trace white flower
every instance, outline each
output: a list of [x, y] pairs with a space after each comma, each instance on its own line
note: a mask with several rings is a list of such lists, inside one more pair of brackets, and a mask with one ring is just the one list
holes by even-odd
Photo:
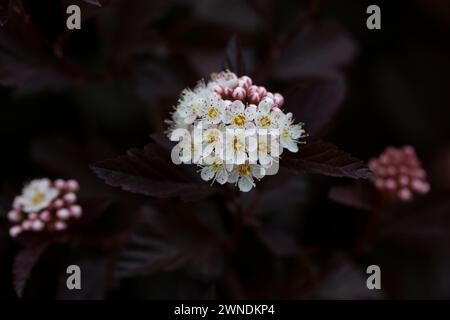
[[221, 158], [217, 157], [212, 157], [204, 161], [209, 163], [201, 168], [201, 177], [204, 181], [208, 181], [213, 180], [212, 182], [216, 181], [220, 184], [224, 184], [228, 181], [229, 173], [233, 169], [233, 165], [226, 165]]
[[278, 162], [280, 154], [280, 146], [278, 142], [278, 137], [274, 137], [275, 139], [272, 145], [272, 135], [260, 135], [258, 138], [258, 160], [261, 165], [266, 168], [272, 166], [274, 162]]
[[256, 127], [265, 129], [274, 128], [277, 124], [278, 117], [277, 116], [277, 112], [279, 109], [274, 112], [271, 111], [272, 106], [274, 106], [273, 100], [269, 98], [264, 98], [258, 105], [258, 110], [257, 114], [255, 118]]
[[[182, 142], [178, 143], [172, 154], [175, 163], [196, 163], [200, 168], [202, 179], [208, 181], [218, 181], [221, 185], [227, 182], [237, 184], [240, 190], [246, 192], [252, 189], [255, 185], [254, 179], [261, 179], [264, 175], [275, 174], [278, 169], [279, 158], [284, 148], [297, 153], [299, 140], [306, 136], [302, 124], [293, 124], [292, 113], [285, 114], [280, 108], [283, 104], [284, 99], [281, 95], [272, 93], [263, 87], [254, 85], [251, 78], [244, 76], [240, 78], [230, 71], [224, 71], [212, 75], [208, 82], [200, 81], [193, 90], [187, 89], [183, 91], [170, 121], [167, 121], [168, 127], [168, 135], [172, 141], [179, 141], [176, 137], [185, 138]], [[206, 162], [212, 158], [214, 162]]]
[[200, 144], [199, 143], [189, 142], [191, 143], [186, 143], [182, 142], [180, 151], [179, 158], [181, 162], [189, 164], [192, 163], [199, 163], [201, 162], [202, 154], [202, 149]]
[[225, 123], [230, 124], [230, 128], [247, 129], [251, 129], [255, 128], [253, 121], [255, 117], [257, 112], [256, 110], [256, 106], [250, 105], [246, 108], [240, 100], [235, 100], [229, 107], [226, 113], [225, 119]]
[[54, 199], [59, 195], [59, 191], [55, 188], [52, 187], [50, 181], [47, 179], [40, 179], [38, 180], [33, 180], [26, 186], [24, 188], [21, 195], [16, 198], [17, 203], [22, 206], [22, 211], [29, 213], [37, 212], [49, 206]]
[[228, 181], [230, 183], [237, 183], [237, 184], [241, 192], [247, 192], [251, 190], [255, 185], [253, 177], [259, 180], [263, 178], [265, 174], [265, 170], [262, 166], [255, 164], [250, 164], [246, 163], [244, 164], [236, 165], [233, 170], [229, 176]]
[[231, 132], [227, 131], [225, 139], [226, 140], [225, 151], [225, 159], [227, 163], [242, 164], [246, 161], [247, 157], [246, 137], [244, 133], [240, 134], [240, 132]]
[[284, 117], [279, 123], [280, 137], [280, 143], [282, 147], [287, 148], [291, 152], [298, 152], [298, 144], [300, 138], [304, 137], [305, 131], [301, 123], [293, 125], [292, 113], [287, 113]]
[[172, 113], [172, 119], [170, 120], [165, 120], [165, 122], [168, 126], [168, 130], [166, 132], [167, 136], [170, 138], [172, 132], [177, 129], [183, 129], [190, 130], [192, 126], [191, 124], [188, 124], [184, 122], [184, 118], [182, 117], [180, 113], [176, 111]]
[[205, 102], [205, 104], [203, 112], [203, 116], [202, 118], [207, 125], [214, 124], [218, 124], [223, 121], [223, 119], [225, 112], [225, 106], [222, 100], [213, 95], [210, 95]]
[[225, 129], [222, 123], [218, 127], [207, 129], [203, 134], [203, 157], [209, 156], [213, 154], [213, 152], [218, 155], [223, 159], [223, 153], [224, 133]]
[[182, 97], [179, 101], [176, 111], [177, 115], [182, 118], [184, 123], [188, 124], [192, 124], [198, 117], [202, 117], [204, 115], [205, 107], [205, 100], [202, 95], [192, 91], [187, 89], [182, 92]]
[[231, 88], [235, 87], [238, 83], [238, 79], [236, 75], [232, 72], [228, 71], [221, 71], [223, 72], [216, 73], [211, 75], [211, 78], [215, 84], [220, 86], [224, 88], [226, 87]]

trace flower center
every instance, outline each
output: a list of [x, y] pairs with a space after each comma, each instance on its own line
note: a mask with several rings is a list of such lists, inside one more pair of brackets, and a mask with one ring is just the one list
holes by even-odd
[[251, 174], [251, 169], [249, 164], [242, 164], [237, 166], [237, 169], [241, 176], [250, 176]]
[[212, 109], [211, 107], [208, 111], [208, 116], [211, 118], [216, 118], [218, 116], [219, 112], [218, 108], [214, 107]]
[[242, 141], [241, 141], [236, 137], [233, 138], [232, 147], [235, 152], [242, 149], [243, 145]]
[[212, 165], [212, 166], [215, 171], [219, 171], [223, 169], [224, 169], [224, 164], [220, 162], [214, 162]]
[[43, 193], [39, 192], [35, 193], [31, 200], [32, 200], [33, 205], [37, 205], [41, 204], [44, 200], [45, 199], [45, 195]]
[[290, 135], [289, 130], [288, 128], [284, 128], [284, 129], [282, 133], [282, 137], [285, 139], [289, 138]]
[[268, 147], [267, 143], [263, 142], [260, 142], [258, 146], [258, 148], [259, 152], [266, 153], [268, 151]]
[[210, 143], [214, 143], [218, 141], [218, 137], [217, 134], [213, 133], [212, 133], [208, 135], [206, 141], [207, 139], [207, 143], [212, 144]]
[[264, 116], [260, 119], [260, 123], [262, 127], [266, 128], [271, 126], [271, 121], [269, 117], [268, 116]]
[[244, 126], [244, 125], [246, 121], [246, 117], [242, 114], [240, 114], [238, 115], [233, 118], [233, 122], [236, 126], [240, 127]]

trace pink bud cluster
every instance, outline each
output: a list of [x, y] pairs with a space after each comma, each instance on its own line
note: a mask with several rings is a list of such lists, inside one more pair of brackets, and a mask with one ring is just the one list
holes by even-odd
[[378, 158], [369, 160], [369, 168], [374, 172], [375, 176], [374, 182], [377, 189], [391, 195], [403, 201], [408, 201], [412, 199], [414, 193], [425, 194], [429, 192], [430, 186], [426, 179], [426, 173], [417, 157], [415, 150], [412, 146], [405, 146], [401, 148], [388, 147]]
[[[222, 86], [218, 84], [213, 89], [216, 95], [220, 98], [224, 100], [239, 100], [245, 103], [257, 105], [266, 97], [271, 99], [274, 103], [274, 107], [281, 108], [284, 103], [284, 99], [282, 95], [278, 93], [273, 93], [268, 91], [265, 87], [261, 86], [253, 85], [253, 82], [251, 78], [247, 76], [243, 76], [235, 80], [237, 81], [230, 82], [228, 86]], [[221, 72], [216, 75], [215, 78], [226, 77], [227, 73]]]
[[[45, 179], [40, 180], [33, 180], [25, 189], [34, 183], [44, 181], [48, 181], [50, 187], [52, 191], [56, 190], [54, 198], [44, 207], [37, 210], [30, 210], [25, 208], [19, 199], [25, 195], [17, 196], [13, 204], [13, 208], [8, 214], [8, 219], [11, 224], [10, 230], [9, 230], [11, 237], [16, 237], [26, 232], [61, 231], [67, 229], [69, 223], [75, 219], [79, 219], [82, 215], [82, 207], [77, 204], [77, 193], [79, 190], [79, 183], [75, 180], [65, 180], [59, 179], [52, 181]], [[35, 194], [34, 197], [45, 197], [45, 190], [39, 194]]]

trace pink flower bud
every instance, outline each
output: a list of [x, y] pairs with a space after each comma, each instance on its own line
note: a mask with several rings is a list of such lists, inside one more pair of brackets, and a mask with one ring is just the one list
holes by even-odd
[[31, 213], [30, 215], [29, 213], [29, 218], [30, 220], [34, 220], [37, 219], [38, 215], [37, 213]]
[[59, 210], [58, 210], [56, 214], [60, 219], [65, 220], [69, 218], [70, 214], [69, 210], [68, 210], [64, 208]]
[[82, 210], [81, 206], [77, 205], [72, 205], [69, 210], [70, 210], [71, 217], [72, 216], [74, 217], [77, 218], [81, 217], [82, 213]]
[[408, 185], [410, 180], [408, 176], [403, 175], [401, 176], [400, 176], [398, 180], [400, 185], [404, 187]]
[[27, 230], [31, 229], [32, 225], [32, 221], [30, 220], [26, 220], [22, 222], [22, 226], [23, 230]]
[[232, 97], [235, 99], [240, 100], [244, 100], [245, 96], [246, 98], [246, 93], [245, 89], [241, 88], [242, 87], [238, 87], [236, 88], [235, 88], [232, 94]]
[[393, 166], [389, 166], [388, 165], [387, 170], [388, 175], [393, 176], [397, 174], [397, 171], [395, 167]]
[[63, 200], [61, 199], [56, 199], [53, 203], [53, 207], [56, 209], [62, 208], [64, 204]]
[[66, 203], [70, 204], [74, 203], [77, 199], [77, 198], [75, 194], [71, 192], [72, 193], [69, 193], [65, 194], [63, 198]]
[[416, 179], [414, 179], [411, 184], [412, 188], [416, 191], [423, 194], [428, 193], [428, 192], [430, 188], [429, 184], [420, 180]]
[[13, 205], [13, 209], [18, 210], [16, 211], [21, 211], [21, 207], [22, 207], [18, 198], [16, 197], [14, 200]]
[[385, 177], [387, 174], [387, 170], [386, 168], [381, 166], [381, 167], [378, 168], [376, 172], [376, 175], [380, 177]]
[[248, 91], [248, 95], [250, 96], [255, 93], [258, 93], [259, 89], [258, 91], [258, 86], [253, 85], [249, 87]]
[[405, 175], [409, 174], [409, 170], [407, 166], [403, 165], [400, 165], [398, 169], [399, 173]]
[[426, 177], [426, 172], [422, 169], [416, 169], [411, 171], [411, 176], [416, 178], [423, 179]]
[[387, 179], [385, 185], [386, 189], [390, 190], [394, 190], [397, 186], [396, 182], [392, 179]]
[[252, 87], [252, 79], [250, 77], [246, 76], [241, 76], [239, 80], [243, 82], [245, 86], [243, 87], [246, 89], [250, 87], [251, 85]]
[[261, 86], [259, 87], [258, 88], [258, 92], [260, 96], [261, 98], [262, 96], [262, 98], [266, 96], [267, 92], [268, 91], [264, 88], [266, 87]]
[[412, 196], [412, 194], [410, 190], [406, 188], [403, 188], [399, 190], [398, 193], [399, 198], [404, 201], [408, 201], [411, 200]]
[[266, 97], [271, 99], [274, 100], [274, 96], [271, 92], [267, 92], [266, 95]]
[[65, 222], [61, 221], [57, 221], [54, 226], [56, 230], [60, 230], [58, 231], [65, 230], [67, 228], [67, 224]]
[[221, 96], [224, 92], [224, 91], [223, 87], [222, 87], [218, 85], [216, 85], [215, 87], [214, 85], [213, 91], [219, 95]]
[[18, 222], [20, 219], [20, 215], [18, 211], [13, 210], [8, 213], [8, 220], [12, 222]]
[[275, 93], [273, 96], [275, 104], [279, 107], [282, 107], [284, 103], [284, 97], [280, 94], [279, 93]]
[[403, 147], [403, 150], [406, 155], [413, 156], [415, 155], [415, 151], [413, 147], [409, 145]]
[[79, 190], [79, 185], [77, 181], [75, 180], [68, 180], [66, 183], [66, 187], [69, 191], [76, 192]]
[[10, 228], [9, 232], [10, 236], [14, 238], [15, 237], [16, 237], [22, 232], [22, 228], [19, 226], [14, 226]]
[[232, 91], [234, 91], [230, 88], [226, 87], [225, 89], [224, 87], [223, 97], [230, 97], [232, 95]]
[[44, 224], [41, 220], [37, 220], [33, 221], [32, 225], [32, 229], [35, 231], [39, 231], [43, 230], [45, 225]]
[[40, 220], [47, 222], [50, 221], [51, 217], [51, 215], [49, 211], [45, 210], [46, 211], [42, 211], [39, 216]]
[[260, 99], [260, 98], [259, 94], [255, 92], [256, 93], [252, 93], [249, 97], [250, 102], [254, 104], [258, 104]]
[[382, 154], [379, 159], [380, 163], [384, 164], [385, 165], [389, 164], [390, 160], [388, 156], [384, 154]]
[[61, 179], [57, 179], [54, 183], [55, 188], [60, 189], [58, 190], [62, 190], [64, 189], [66, 185], [65, 181]]

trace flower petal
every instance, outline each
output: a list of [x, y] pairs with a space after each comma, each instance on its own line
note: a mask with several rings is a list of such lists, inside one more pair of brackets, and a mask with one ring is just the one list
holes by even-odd
[[210, 166], [205, 166], [201, 171], [201, 176], [202, 180], [207, 181], [211, 180], [214, 177], [215, 173], [214, 169]]
[[237, 100], [233, 102], [230, 107], [230, 110], [232, 114], [236, 114], [244, 112], [245, 107], [241, 100]]
[[268, 114], [273, 104], [273, 100], [269, 98], [264, 98], [258, 105], [258, 109], [259, 113], [263, 115]]
[[250, 121], [254, 119], [257, 113], [257, 109], [255, 105], [251, 104], [245, 110], [245, 115], [247, 120]]
[[253, 186], [253, 182], [251, 178], [245, 177], [241, 177], [238, 182], [238, 186], [241, 192], [247, 192], [251, 190]]

